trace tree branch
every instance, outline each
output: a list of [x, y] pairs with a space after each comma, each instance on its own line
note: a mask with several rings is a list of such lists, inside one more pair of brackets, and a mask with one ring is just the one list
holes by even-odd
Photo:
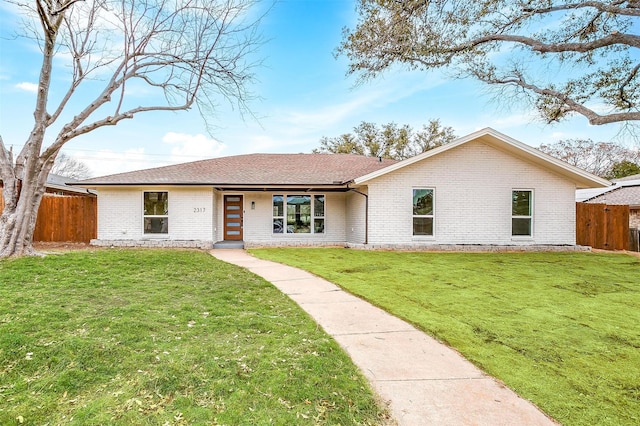
[[[595, 125], [600, 125], [623, 121], [640, 120], [640, 112], [628, 112], [614, 113], [603, 115], [597, 113], [593, 110], [574, 100], [564, 93], [550, 88], [542, 88], [527, 82], [520, 76], [515, 76], [501, 79], [497, 78], [490, 79], [475, 75], [484, 82], [491, 84], [508, 84], [515, 85], [533, 92], [539, 95], [554, 98], [567, 107], [563, 114], [567, 112], [575, 112], [580, 114], [587, 118], [590, 124]], [[551, 117], [548, 121], [556, 121], [558, 117]]]
[[545, 43], [534, 38], [516, 35], [502, 34], [494, 34], [474, 39], [453, 48], [443, 51], [452, 54], [459, 53], [489, 42], [498, 41], [514, 42], [528, 46], [534, 51], [541, 53], [549, 53], [572, 52], [586, 53], [597, 49], [618, 44], [640, 48], [640, 36], [632, 34], [623, 34], [614, 32], [606, 36], [589, 42], [559, 43]]
[[637, 75], [640, 68], [640, 63], [638, 63], [630, 72], [627, 78], [619, 88], [618, 91], [620, 100], [626, 104], [627, 108], [631, 108], [635, 105], [626, 97], [624, 90]]
[[[632, 16], [640, 16], [640, 11], [637, 6], [633, 5], [629, 7], [618, 7], [609, 5], [602, 2], [594, 1], [584, 1], [586, 2], [571, 3], [544, 8], [522, 8], [523, 12], [534, 14], [544, 14], [558, 11], [573, 10], [584, 8], [593, 8], [600, 11], [617, 15]], [[617, 1], [612, 4], [622, 4], [626, 1]]]

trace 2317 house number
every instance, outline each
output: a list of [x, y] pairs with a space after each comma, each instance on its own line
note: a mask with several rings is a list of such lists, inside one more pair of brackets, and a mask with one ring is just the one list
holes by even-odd
[[203, 207], [197, 207], [195, 208], [194, 209], [194, 213], [203, 213], [205, 212], [205, 208]]

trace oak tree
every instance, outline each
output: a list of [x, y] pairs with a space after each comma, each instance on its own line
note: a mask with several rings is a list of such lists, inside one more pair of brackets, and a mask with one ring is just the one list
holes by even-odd
[[634, 176], [637, 175], [640, 179], [640, 156], [638, 156], [638, 161], [634, 162], [628, 160], [624, 160], [617, 163], [612, 166], [610, 171], [607, 177], [609, 179], [618, 179], [630, 176]]
[[[0, 257], [34, 253], [32, 239], [38, 208], [44, 192], [46, 180], [62, 147], [71, 140], [100, 128], [116, 125], [121, 122], [152, 111], [183, 111], [197, 106], [205, 119], [213, 117], [206, 114], [220, 101], [226, 99], [242, 111], [246, 111], [251, 94], [249, 88], [257, 62], [253, 54], [262, 41], [257, 29], [263, 14], [256, 7], [257, 0], [39, 0], [27, 2], [16, 0], [11, 2], [24, 23], [21, 34], [41, 50], [41, 62], [32, 127], [28, 132], [23, 148], [15, 153], [0, 138], [0, 169], [5, 207], [0, 218]], [[129, 93], [142, 86], [149, 94], [144, 98], [132, 98]], [[51, 90], [55, 80], [55, 92]]]
[[568, 139], [549, 144], [542, 144], [538, 149], [554, 157], [601, 177], [610, 178], [614, 168], [618, 164], [623, 162], [640, 163], [640, 150], [636, 148], [629, 148], [617, 143], [611, 142], [596, 142], [590, 139]]
[[593, 125], [640, 120], [640, 61], [639, 57], [640, 37], [637, 33], [640, 14], [640, 0], [583, 1], [531, 0], [493, 0], [471, 1], [447, 0], [359, 0], [357, 8], [359, 20], [355, 29], [346, 29], [337, 53], [346, 55], [350, 61], [349, 72], [359, 74], [364, 79], [373, 78], [397, 64], [420, 70], [446, 69], [455, 77], [472, 77], [497, 88], [500, 99], [509, 102], [525, 99], [531, 101], [542, 118], [549, 123], [561, 120], [572, 114], [582, 114]]
[[320, 148], [314, 149], [315, 153], [327, 152], [332, 153], [345, 153], [379, 157], [401, 160], [412, 157], [426, 151], [453, 141], [456, 137], [452, 128], [441, 126], [439, 120], [430, 120], [421, 130], [415, 131], [408, 125], [399, 126], [395, 123], [388, 123], [381, 126], [368, 122], [362, 122], [353, 129], [353, 134], [349, 133], [334, 137], [323, 137], [320, 141]]

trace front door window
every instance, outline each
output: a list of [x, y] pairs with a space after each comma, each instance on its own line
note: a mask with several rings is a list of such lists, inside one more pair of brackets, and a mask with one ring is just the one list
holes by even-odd
[[243, 238], [243, 195], [224, 195], [224, 240], [232, 240], [241, 241]]

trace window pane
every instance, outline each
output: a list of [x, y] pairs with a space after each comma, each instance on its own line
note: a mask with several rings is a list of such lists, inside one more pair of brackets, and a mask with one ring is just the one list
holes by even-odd
[[512, 191], [512, 215], [517, 216], [531, 216], [531, 191]]
[[314, 222], [314, 233], [315, 233], [319, 234], [324, 233], [324, 219], [315, 219]]
[[413, 215], [429, 215], [433, 214], [433, 189], [413, 189]]
[[144, 234], [168, 234], [168, 218], [153, 218], [146, 217], [144, 220]]
[[283, 203], [283, 196], [281, 195], [274, 195], [273, 198], [273, 216], [276, 217], [280, 217], [284, 216]]
[[413, 217], [413, 235], [426, 235], [430, 236], [433, 235], [433, 218], [419, 217]]
[[314, 216], [317, 217], [324, 217], [325, 200], [324, 196], [317, 195], [315, 196], [314, 197]]
[[144, 192], [144, 215], [168, 215], [168, 192]]
[[512, 218], [512, 236], [528, 236], [532, 235], [531, 230], [531, 218]]
[[287, 215], [287, 233], [311, 233], [311, 196], [307, 195], [292, 195], [287, 197], [286, 203]]
[[274, 219], [273, 224], [273, 233], [283, 233], [284, 229], [283, 227], [283, 223], [282, 219]]

